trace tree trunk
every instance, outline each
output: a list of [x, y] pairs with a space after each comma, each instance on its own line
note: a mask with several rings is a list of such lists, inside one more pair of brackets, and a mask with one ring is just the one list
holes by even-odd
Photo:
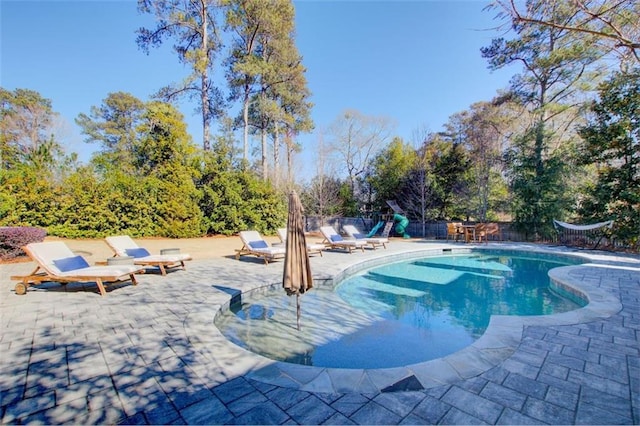
[[261, 160], [262, 173], [263, 181], [268, 181], [268, 161], [267, 154], [268, 150], [267, 137], [267, 131], [265, 125], [261, 130]]
[[245, 93], [243, 103], [243, 126], [244, 124], [243, 133], [243, 158], [245, 162], [248, 162], [249, 152], [249, 102], [250, 104], [249, 90], [248, 86], [245, 86]]

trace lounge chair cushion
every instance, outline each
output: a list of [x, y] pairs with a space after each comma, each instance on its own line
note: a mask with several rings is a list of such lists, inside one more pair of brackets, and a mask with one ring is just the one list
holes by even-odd
[[336, 242], [343, 241], [343, 237], [338, 234], [333, 234], [335, 235], [331, 235], [330, 238], [332, 242]]
[[83, 257], [78, 255], [78, 256], [69, 257], [60, 259], [53, 260], [54, 265], [62, 272], [66, 272], [70, 271], [89, 267], [89, 265]]
[[265, 240], [259, 240], [257, 241], [251, 241], [249, 242], [249, 246], [253, 249], [267, 248], [269, 247]]
[[138, 258], [145, 257], [150, 255], [149, 251], [144, 248], [129, 248], [125, 250], [125, 251], [128, 256], [133, 256], [131, 257]]
[[353, 234], [354, 238], [359, 239], [365, 239], [368, 237], [365, 235], [360, 233], [357, 233]]

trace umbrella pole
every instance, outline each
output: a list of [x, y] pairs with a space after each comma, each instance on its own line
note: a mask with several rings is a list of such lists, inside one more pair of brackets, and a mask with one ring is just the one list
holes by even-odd
[[301, 309], [300, 302], [300, 295], [298, 292], [296, 295], [296, 301], [297, 307], [296, 305], [297, 321], [297, 327], [298, 331], [301, 329], [300, 324]]

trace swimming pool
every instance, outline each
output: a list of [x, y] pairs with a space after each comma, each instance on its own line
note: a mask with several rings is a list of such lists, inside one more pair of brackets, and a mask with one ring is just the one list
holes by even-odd
[[301, 331], [295, 330], [295, 298], [288, 298], [279, 287], [247, 298], [216, 317], [216, 325], [231, 342], [271, 359], [306, 365], [341, 368], [387, 368], [412, 364], [446, 356], [471, 344], [479, 338], [487, 327], [491, 315], [544, 315], [572, 310], [584, 305], [584, 301], [562, 297], [550, 288], [547, 272], [553, 267], [582, 263], [568, 256], [482, 250], [462, 255], [432, 256], [380, 266], [363, 271], [342, 281], [334, 288], [318, 287], [302, 297], [303, 314]]

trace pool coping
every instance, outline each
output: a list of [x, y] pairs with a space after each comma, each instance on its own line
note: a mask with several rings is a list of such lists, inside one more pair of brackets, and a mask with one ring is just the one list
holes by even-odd
[[[184, 320], [185, 330], [191, 343], [216, 366], [221, 368], [221, 382], [228, 379], [233, 370], [241, 369], [246, 377], [272, 385], [316, 393], [354, 393], [373, 394], [396, 391], [421, 390], [452, 383], [478, 376], [505, 361], [515, 352], [521, 342], [525, 326], [557, 326], [589, 322], [609, 317], [623, 309], [619, 298], [611, 291], [588, 279], [590, 268], [612, 267], [616, 266], [593, 262], [579, 265], [563, 266], [552, 269], [549, 274], [553, 284], [588, 301], [587, 305], [576, 310], [559, 314], [539, 316], [513, 316], [493, 315], [484, 334], [472, 344], [452, 354], [437, 359], [400, 367], [372, 369], [353, 369], [306, 366], [273, 360], [251, 352], [227, 340], [217, 327], [210, 328], [213, 318], [239, 297], [274, 286], [268, 283], [254, 286], [231, 296], [227, 302], [217, 306], [213, 315], [210, 309], [193, 312]], [[381, 264], [449, 253], [455, 254], [485, 249], [479, 246], [447, 247], [409, 250], [373, 257], [347, 266], [335, 272], [314, 275], [314, 282], [318, 285], [333, 285], [348, 276]], [[581, 253], [559, 252], [543, 248], [501, 246], [488, 246], [490, 250], [524, 251], [582, 258], [589, 262], [592, 256]]]

